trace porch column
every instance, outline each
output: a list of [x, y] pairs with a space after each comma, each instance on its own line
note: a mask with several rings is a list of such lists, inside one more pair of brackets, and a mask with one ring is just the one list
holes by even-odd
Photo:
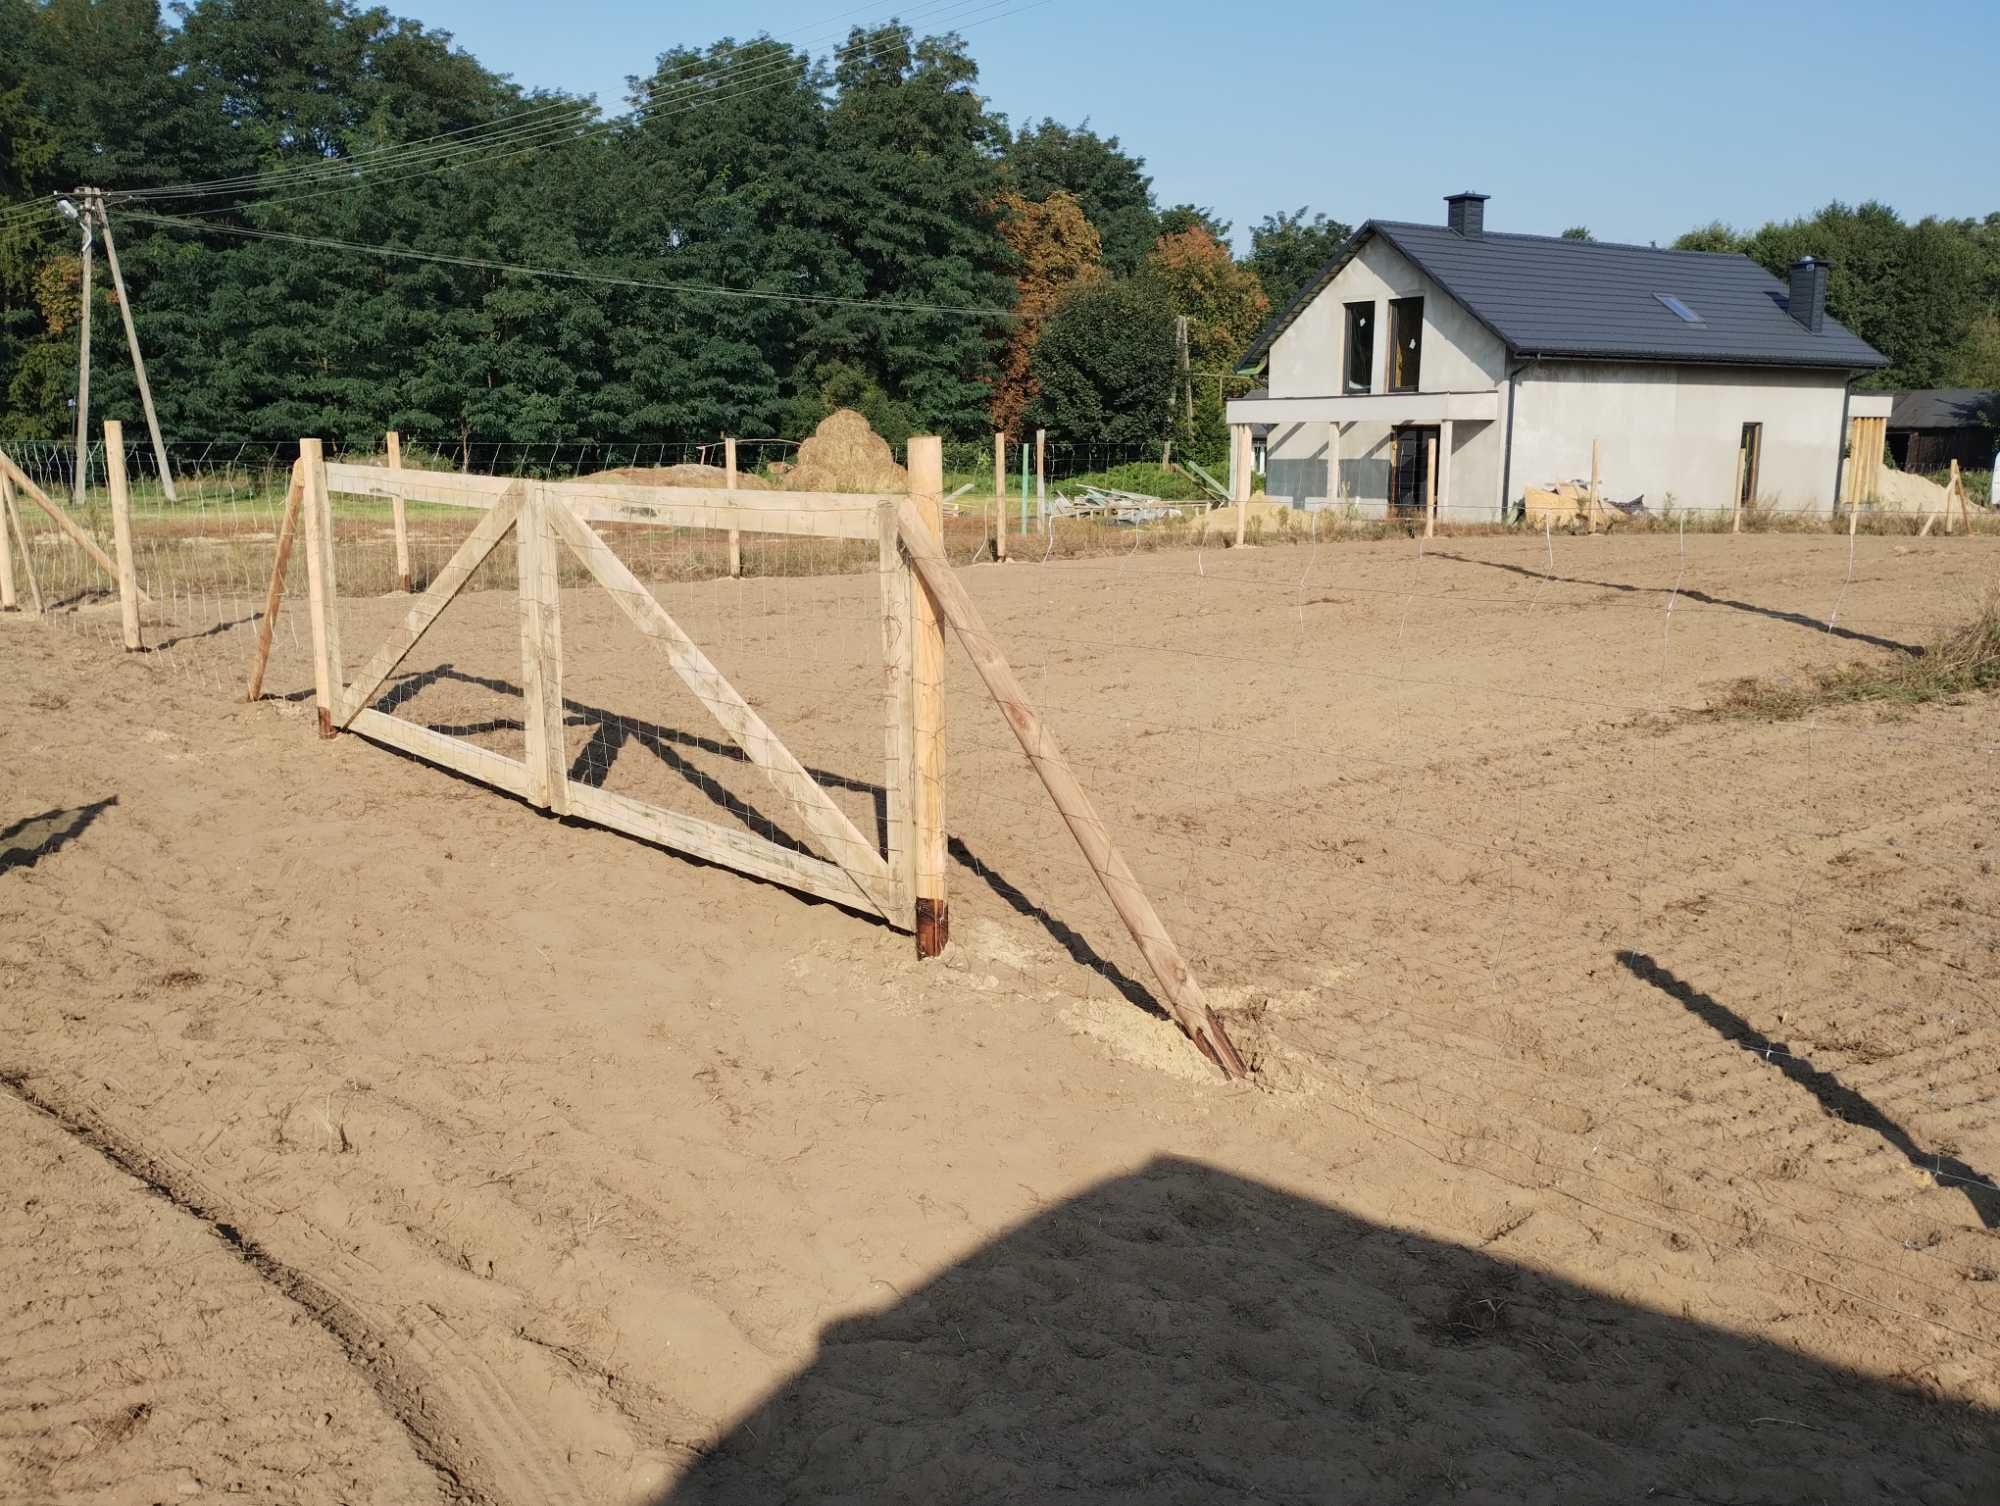
[[1446, 418], [1440, 421], [1437, 487], [1437, 509], [1439, 518], [1449, 521], [1449, 505], [1452, 494], [1450, 482], [1452, 462], [1453, 436], [1453, 420]]
[[1328, 480], [1327, 497], [1329, 506], [1338, 507], [1340, 499], [1340, 465], [1342, 425], [1336, 419], [1327, 423], [1328, 437], [1327, 449], [1328, 457]]
[[1231, 425], [1231, 455], [1230, 478], [1232, 503], [1243, 503], [1249, 500], [1252, 489], [1252, 451], [1250, 426], [1246, 424]]

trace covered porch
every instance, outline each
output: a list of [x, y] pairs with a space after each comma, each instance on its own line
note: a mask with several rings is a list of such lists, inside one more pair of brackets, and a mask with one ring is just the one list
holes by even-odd
[[1441, 520], [1491, 522], [1501, 516], [1501, 394], [1491, 389], [1481, 391], [1272, 398], [1258, 393], [1227, 403], [1226, 415], [1232, 431], [1231, 496], [1245, 500], [1251, 491], [1251, 426], [1269, 425], [1265, 471], [1267, 494], [1305, 508], [1346, 507], [1365, 517], [1425, 512], [1433, 491]]

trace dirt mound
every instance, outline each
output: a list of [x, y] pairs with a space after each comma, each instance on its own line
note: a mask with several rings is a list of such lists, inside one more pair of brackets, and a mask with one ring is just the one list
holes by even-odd
[[[702, 464], [686, 463], [663, 467], [620, 467], [584, 476], [580, 480], [656, 486], [723, 489], [728, 484], [724, 468]], [[737, 486], [740, 490], [764, 491], [776, 489], [771, 482], [762, 476], [738, 471]]]
[[873, 431], [866, 418], [857, 411], [842, 408], [830, 414], [800, 446], [795, 460], [782, 476], [785, 490], [898, 494], [908, 491], [908, 473], [895, 459], [889, 443]]
[[1947, 489], [1917, 474], [1889, 470], [1885, 467], [1878, 473], [1875, 486], [1874, 509], [1885, 512], [1919, 514], [1944, 512], [1948, 498]]

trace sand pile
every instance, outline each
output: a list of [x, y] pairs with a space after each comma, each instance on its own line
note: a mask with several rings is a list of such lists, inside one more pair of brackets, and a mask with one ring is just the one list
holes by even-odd
[[[724, 489], [727, 484], [726, 472], [722, 467], [689, 463], [663, 467], [622, 467], [595, 473], [578, 479], [611, 483], [657, 486]], [[762, 476], [738, 470], [737, 486], [739, 490], [766, 491], [776, 489], [772, 482]]]
[[908, 472], [897, 462], [889, 444], [873, 431], [866, 418], [857, 411], [842, 408], [830, 414], [800, 446], [794, 462], [781, 474], [785, 490], [898, 494], [908, 492]]
[[1884, 466], [1876, 477], [1873, 507], [1882, 512], [1917, 514], [1940, 513], [1945, 510], [1948, 494], [1946, 488], [1919, 475], [1891, 470]]

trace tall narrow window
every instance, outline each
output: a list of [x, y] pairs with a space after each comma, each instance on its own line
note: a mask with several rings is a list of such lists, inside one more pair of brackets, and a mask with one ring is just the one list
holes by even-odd
[[1375, 308], [1372, 302], [1346, 303], [1346, 349], [1345, 392], [1349, 394], [1366, 394], [1372, 390]]
[[1392, 300], [1389, 304], [1392, 346], [1388, 390], [1392, 392], [1414, 392], [1419, 390], [1423, 312], [1423, 298], [1415, 297]]

